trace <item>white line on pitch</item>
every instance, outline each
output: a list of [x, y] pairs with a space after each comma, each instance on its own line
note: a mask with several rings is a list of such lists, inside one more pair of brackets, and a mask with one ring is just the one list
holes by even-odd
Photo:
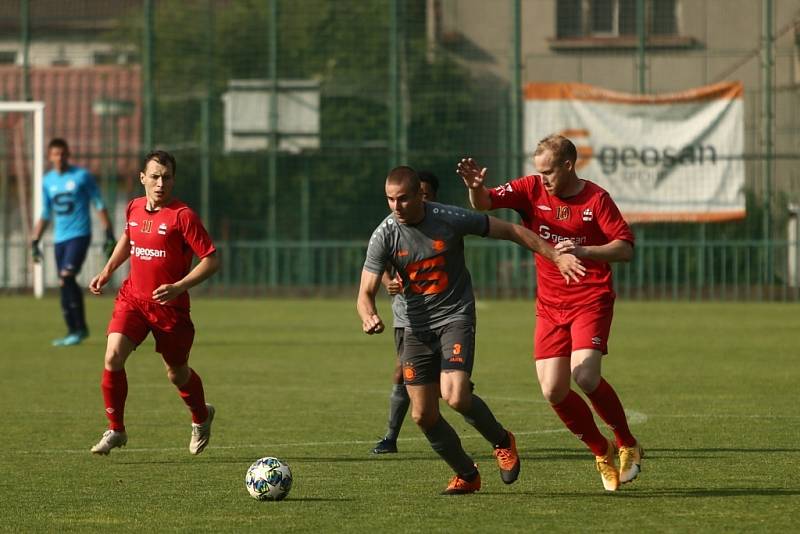
[[[375, 440], [350, 440], [348, 441], [293, 442], [240, 445], [229, 445], [213, 446], [213, 449], [230, 450], [259, 448], [263, 449], [279, 447], [313, 447], [339, 445], [351, 445], [374, 444]], [[41, 450], [11, 450], [6, 452], [20, 454], [86, 454], [89, 449], [43, 449]], [[126, 447], [125, 451], [130, 453], [184, 451], [186, 447], [156, 448], [130, 448]], [[567, 432], [566, 428], [522, 431], [513, 431], [516, 436], [549, 434]], [[646, 414], [634, 411], [626, 411], [630, 424], [644, 424], [648, 418]], [[398, 438], [399, 442], [416, 442], [425, 441], [425, 437], [416, 437], [412, 438]], [[463, 439], [483, 439], [481, 435], [471, 433], [461, 437]]]

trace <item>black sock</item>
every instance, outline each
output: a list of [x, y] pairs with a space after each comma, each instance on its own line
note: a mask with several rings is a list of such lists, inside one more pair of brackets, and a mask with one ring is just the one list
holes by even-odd
[[473, 481], [478, 477], [479, 473], [477, 468], [473, 466], [473, 471], [470, 473], [463, 474], [459, 474], [460, 478], [468, 482], [472, 482]]
[[84, 308], [83, 294], [74, 276], [63, 277], [64, 284], [63, 288], [66, 289], [67, 299], [67, 312], [70, 316], [71, 325], [70, 332], [82, 331], [86, 331], [86, 324]]
[[473, 394], [470, 408], [467, 412], [462, 414], [467, 423], [471, 425], [488, 441], [494, 446], [502, 446], [505, 441], [506, 446], [510, 445], [507, 433], [503, 427], [496, 419], [489, 408], [481, 398]]
[[508, 431], [505, 431], [505, 435], [502, 440], [495, 445], [495, 447], [500, 448], [509, 448], [511, 445], [510, 437], [509, 436]]
[[60, 288], [60, 299], [63, 317], [67, 326], [68, 332], [73, 333], [76, 328], [74, 324], [72, 312], [70, 306], [70, 298], [71, 291], [64, 282]]
[[387, 432], [385, 438], [394, 441], [397, 439], [409, 406], [410, 400], [404, 384], [395, 384], [392, 389], [392, 392], [389, 398], [390, 402], [390, 408]]
[[440, 416], [439, 420], [429, 429], [424, 432], [432, 448], [458, 475], [469, 476], [476, 472], [473, 460], [469, 457], [463, 449], [460, 439], [455, 431], [444, 418]]

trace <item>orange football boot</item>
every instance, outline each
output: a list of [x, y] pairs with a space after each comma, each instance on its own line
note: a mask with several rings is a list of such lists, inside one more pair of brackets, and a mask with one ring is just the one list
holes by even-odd
[[493, 453], [497, 460], [502, 481], [506, 484], [510, 484], [516, 481], [518, 477], [520, 469], [520, 460], [518, 454], [514, 434], [507, 430], [510, 444], [508, 448], [495, 447]]

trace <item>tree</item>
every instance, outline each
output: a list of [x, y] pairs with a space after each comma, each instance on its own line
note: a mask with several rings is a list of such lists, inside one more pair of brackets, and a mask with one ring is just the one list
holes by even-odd
[[[312, 176], [312, 238], [363, 238], [386, 213], [382, 182], [388, 171], [389, 81], [389, 1], [338, 0], [334, 2], [320, 0], [278, 1], [278, 78], [283, 79], [319, 79], [321, 86], [321, 149], [315, 153], [296, 156], [281, 154], [279, 161], [279, 235], [289, 240], [298, 237], [297, 202], [302, 174]], [[270, 4], [262, 0], [200, 1], [163, 0], [155, 3], [154, 84], [157, 99], [155, 142], [181, 153], [181, 177], [197, 176], [200, 136], [200, 103], [209, 87], [212, 93], [213, 162], [212, 229], [222, 226], [224, 220], [232, 238], [257, 238], [264, 237], [267, 200], [265, 154], [225, 154], [221, 152], [222, 110], [219, 99], [230, 79], [264, 79], [268, 76]], [[424, 0], [408, 0], [405, 9], [407, 83], [410, 95], [409, 146], [412, 166], [451, 170], [464, 147], [474, 96], [467, 71], [442, 54], [432, 63], [426, 57]], [[141, 18], [134, 13], [113, 36], [116, 42], [139, 47], [142, 41]], [[191, 201], [197, 188], [181, 189], [181, 195]]]

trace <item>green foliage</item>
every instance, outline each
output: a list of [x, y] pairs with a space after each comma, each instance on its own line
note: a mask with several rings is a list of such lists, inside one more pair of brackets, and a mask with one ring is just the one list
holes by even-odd
[[[312, 238], [365, 238], [386, 211], [382, 181], [389, 169], [389, 127], [392, 110], [389, 103], [390, 2], [354, 0], [305, 0], [296, 2], [279, 1], [277, 68], [279, 79], [313, 79], [321, 82], [321, 150], [300, 155], [281, 154], [278, 173], [279, 239], [294, 239], [297, 235], [298, 192], [304, 173], [311, 173]], [[269, 76], [271, 2], [244, 0], [222, 4], [197, 1], [166, 0], [154, 3], [154, 84], [156, 95], [155, 143], [181, 151], [184, 158], [198, 159], [201, 135], [200, 102], [210, 91], [212, 106], [213, 185], [212, 231], [226, 230], [230, 238], [265, 238], [267, 201], [267, 154], [222, 154], [222, 109], [220, 98], [230, 79], [265, 79]], [[426, 55], [424, 0], [407, 0], [400, 23], [404, 40], [408, 117], [410, 164], [423, 169], [452, 169], [463, 147], [474, 99], [467, 70], [441, 53], [431, 62]], [[133, 13], [110, 38], [115, 42], [142, 47], [141, 13]], [[199, 162], [181, 162], [184, 198], [196, 196]]]

